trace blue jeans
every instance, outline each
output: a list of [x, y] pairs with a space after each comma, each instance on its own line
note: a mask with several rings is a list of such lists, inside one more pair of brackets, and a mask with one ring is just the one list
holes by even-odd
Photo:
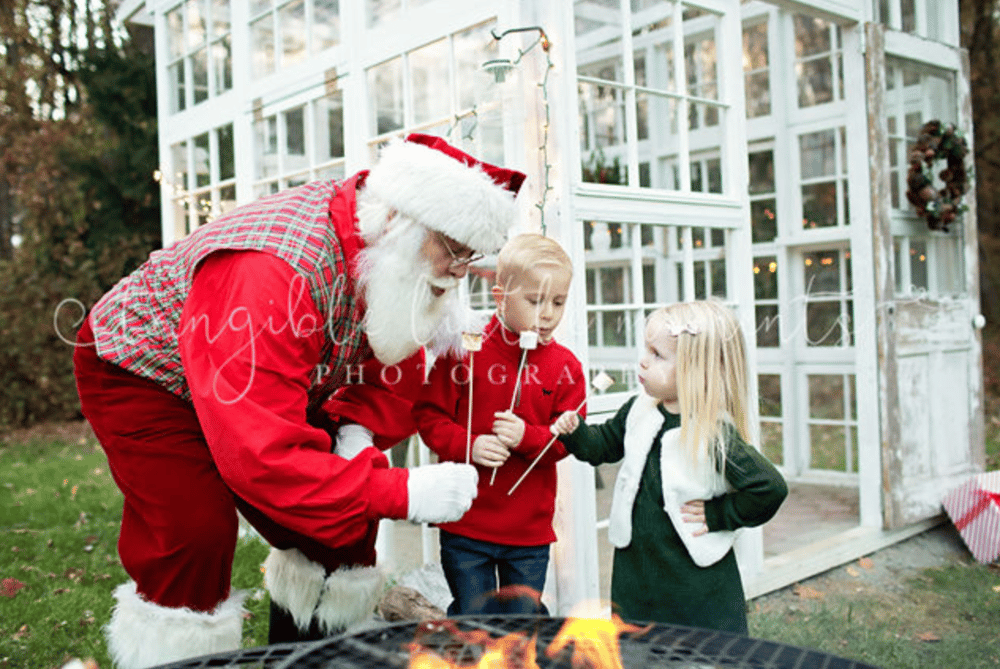
[[540, 597], [544, 587], [550, 549], [548, 544], [537, 546], [511, 546], [467, 538], [441, 530], [440, 535], [441, 564], [453, 598], [448, 608], [447, 615], [484, 614], [548, 614], [547, 608], [529, 596], [497, 596], [497, 589], [509, 586], [527, 586]]

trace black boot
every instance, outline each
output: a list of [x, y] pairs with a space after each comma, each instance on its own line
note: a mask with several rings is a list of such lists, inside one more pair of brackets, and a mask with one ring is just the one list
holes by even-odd
[[290, 612], [271, 601], [270, 606], [270, 616], [268, 644], [313, 641], [326, 638], [326, 634], [322, 633], [315, 618], [311, 619], [309, 629], [304, 632], [298, 628]]

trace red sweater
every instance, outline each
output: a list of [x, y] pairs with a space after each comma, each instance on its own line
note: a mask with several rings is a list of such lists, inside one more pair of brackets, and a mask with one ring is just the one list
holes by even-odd
[[309, 391], [327, 359], [324, 355], [324, 319], [308, 293], [297, 289], [296, 271], [287, 263], [267, 253], [248, 251], [214, 252], [200, 264], [184, 306], [178, 333], [178, 346], [185, 379], [206, 440], [220, 474], [233, 491], [282, 526], [312, 537], [327, 546], [342, 546], [363, 539], [373, 520], [407, 517], [407, 470], [389, 467], [385, 456], [371, 448], [350, 462], [331, 454], [331, 436], [306, 420]]
[[[479, 490], [471, 508], [458, 522], [441, 524], [440, 529], [474, 539], [509, 545], [530, 546], [551, 543], [556, 539], [552, 526], [557, 484], [556, 463], [568, 454], [559, 441], [555, 442], [513, 495], [506, 494], [553, 437], [548, 427], [565, 411], [576, 409], [586, 397], [586, 383], [580, 363], [567, 348], [553, 341], [528, 351], [522, 379], [519, 403], [514, 406], [514, 413], [526, 422], [526, 430], [522, 442], [498, 470], [494, 484], [489, 484], [494, 469], [479, 466]], [[441, 461], [465, 462], [469, 396], [468, 387], [468, 355], [462, 360], [443, 358], [434, 363], [423, 391], [413, 406], [413, 414], [423, 440]], [[509, 410], [521, 358], [518, 335], [504, 328], [495, 315], [486, 328], [482, 348], [472, 359], [473, 389], [472, 443], [480, 435], [492, 433], [495, 412]]]

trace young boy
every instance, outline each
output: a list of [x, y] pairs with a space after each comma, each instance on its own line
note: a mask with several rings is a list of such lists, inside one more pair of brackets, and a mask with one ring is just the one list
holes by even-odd
[[[538, 600], [544, 587], [550, 544], [556, 539], [552, 526], [557, 484], [556, 463], [568, 454], [559, 442], [554, 443], [511, 496], [509, 491], [553, 437], [548, 427], [565, 411], [574, 411], [585, 398], [586, 383], [579, 360], [551, 337], [563, 314], [572, 275], [571, 260], [557, 242], [538, 234], [521, 234], [510, 239], [498, 255], [496, 284], [492, 290], [498, 308], [483, 333], [482, 346], [471, 361], [472, 378], [471, 460], [479, 471], [478, 493], [469, 511], [459, 521], [439, 524], [442, 566], [453, 597], [448, 615], [483, 613], [548, 613]], [[446, 358], [435, 361], [419, 399], [414, 403], [413, 416], [425, 444], [444, 461], [466, 463], [469, 419], [469, 353], [461, 360]], [[521, 332], [536, 333], [526, 337], [523, 350]], [[497, 589], [521, 585], [499, 593]]]

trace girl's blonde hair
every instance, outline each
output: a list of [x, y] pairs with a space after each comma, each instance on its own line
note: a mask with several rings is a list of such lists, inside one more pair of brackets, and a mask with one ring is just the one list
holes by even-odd
[[725, 441], [727, 424], [731, 424], [747, 444], [753, 442], [749, 402], [748, 378], [744, 334], [732, 309], [717, 301], [703, 300], [675, 304], [656, 310], [647, 317], [646, 338], [666, 335], [677, 336], [676, 380], [681, 422], [681, 440], [696, 463], [708, 456], [720, 472], [725, 460]]

